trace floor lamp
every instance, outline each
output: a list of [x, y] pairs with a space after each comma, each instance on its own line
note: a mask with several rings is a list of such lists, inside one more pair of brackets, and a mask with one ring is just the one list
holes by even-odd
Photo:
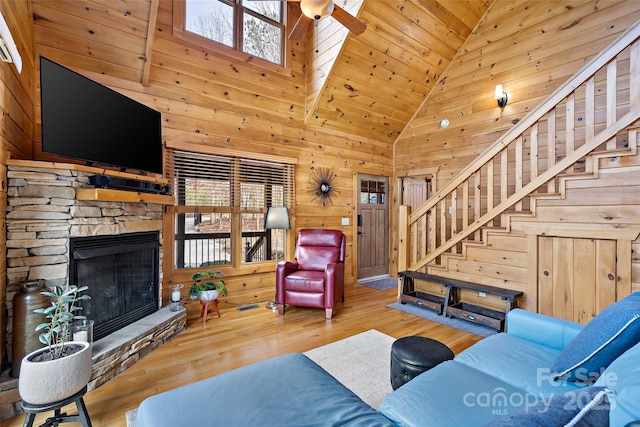
[[[265, 217], [264, 226], [265, 230], [277, 229], [275, 230], [283, 229], [285, 230], [290, 229], [290, 224], [288, 210], [286, 207], [269, 207]], [[278, 262], [278, 233], [276, 230], [275, 249], [275, 255], [276, 267]], [[275, 301], [271, 301], [267, 303], [266, 307], [274, 310], [278, 307]]]

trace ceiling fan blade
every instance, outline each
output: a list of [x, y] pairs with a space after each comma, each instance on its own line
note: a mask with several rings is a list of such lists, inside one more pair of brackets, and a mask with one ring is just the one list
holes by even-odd
[[331, 15], [334, 18], [356, 35], [362, 34], [366, 29], [367, 25], [362, 21], [350, 14], [346, 11], [334, 3], [334, 9]]
[[295, 41], [301, 40], [304, 36], [313, 20], [309, 18], [302, 13], [291, 31], [289, 35], [289, 39]]

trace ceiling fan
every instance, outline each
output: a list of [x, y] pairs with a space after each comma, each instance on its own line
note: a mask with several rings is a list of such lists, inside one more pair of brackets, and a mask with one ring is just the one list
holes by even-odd
[[289, 39], [294, 40], [299, 40], [303, 37], [311, 23], [322, 19], [328, 16], [331, 16], [356, 35], [362, 34], [366, 28], [366, 24], [362, 21], [355, 17], [339, 6], [335, 5], [333, 0], [284, 0], [287, 1], [294, 1], [299, 2], [302, 13], [289, 35]]

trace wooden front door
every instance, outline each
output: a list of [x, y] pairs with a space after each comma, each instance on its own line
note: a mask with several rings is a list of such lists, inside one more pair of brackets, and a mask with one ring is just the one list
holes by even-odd
[[358, 270], [357, 275], [358, 279], [366, 278], [388, 274], [389, 270], [388, 247], [389, 223], [388, 200], [388, 178], [386, 177], [358, 174], [358, 187], [359, 191], [358, 200]]

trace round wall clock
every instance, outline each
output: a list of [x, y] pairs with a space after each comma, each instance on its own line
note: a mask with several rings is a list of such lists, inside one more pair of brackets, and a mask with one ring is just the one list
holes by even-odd
[[329, 168], [317, 168], [312, 170], [309, 178], [310, 190], [312, 196], [312, 200], [316, 202], [319, 206], [324, 207], [332, 205], [335, 200], [336, 194], [336, 177]]

